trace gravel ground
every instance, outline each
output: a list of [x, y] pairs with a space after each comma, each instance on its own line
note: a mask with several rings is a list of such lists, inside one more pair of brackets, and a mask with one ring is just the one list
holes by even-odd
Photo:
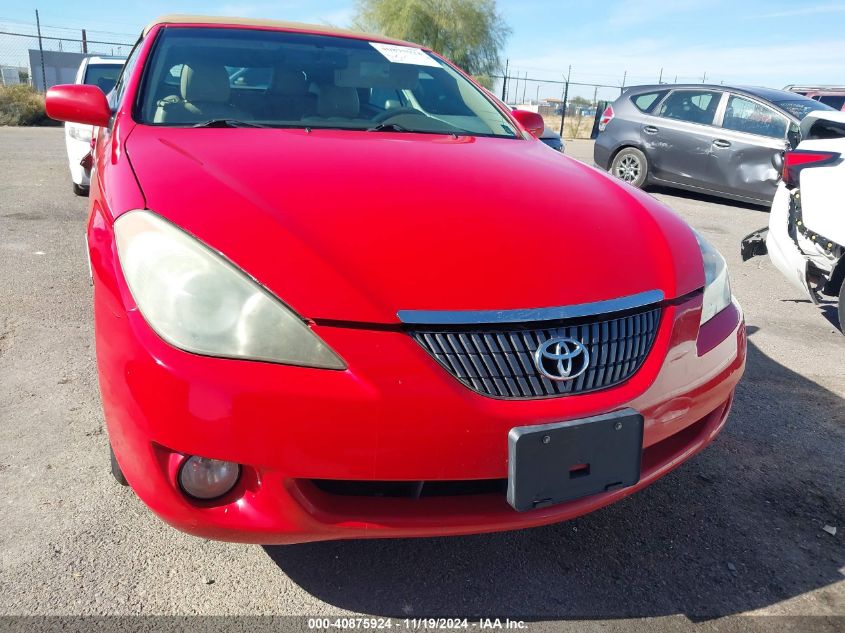
[[[343, 542], [266, 548], [205, 541], [178, 533], [155, 518], [129, 491], [114, 484], [107, 467], [107, 448], [94, 367], [91, 310], [83, 236], [88, 201], [72, 196], [61, 129], [0, 129], [0, 343], [0, 496], [4, 509], [0, 526], [0, 615], [309, 615], [359, 613], [381, 616], [495, 616], [555, 621], [550, 630], [755, 630], [775, 624], [783, 630], [845, 630], [845, 521], [843, 451], [845, 436], [845, 339], [835, 328], [834, 306], [815, 307], [789, 286], [764, 257], [743, 264], [739, 258], [739, 238], [768, 223], [765, 210], [677, 192], [652, 191], [717, 245], [728, 259], [735, 294], [744, 307], [750, 335], [748, 368], [726, 429], [709, 449], [644, 491], [586, 517], [555, 526], [485, 536], [437, 539]], [[591, 163], [591, 146], [588, 141], [570, 141], [566, 151]], [[214, 622], [252, 630], [257, 623], [233, 619]], [[743, 613], [800, 617], [748, 618]], [[838, 527], [836, 536], [822, 530], [825, 525]], [[19, 620], [0, 620], [0, 629]]]

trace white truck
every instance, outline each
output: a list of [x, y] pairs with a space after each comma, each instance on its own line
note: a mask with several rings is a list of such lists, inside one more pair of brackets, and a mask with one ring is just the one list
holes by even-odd
[[800, 138], [796, 147], [774, 157], [773, 164], [782, 174], [772, 205], [768, 228], [756, 231], [743, 239], [741, 249], [743, 260], [768, 253], [770, 260], [787, 279], [817, 304], [827, 297], [837, 300], [840, 329], [845, 332], [845, 207], [845, 112], [818, 111], [808, 114], [800, 125]]

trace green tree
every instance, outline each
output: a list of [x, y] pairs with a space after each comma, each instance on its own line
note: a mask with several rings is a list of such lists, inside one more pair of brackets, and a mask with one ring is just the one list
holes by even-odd
[[380, 33], [389, 37], [414, 42], [430, 48], [449, 59], [482, 82], [492, 83], [490, 76], [501, 69], [501, 51], [507, 38], [511, 31], [498, 12], [495, 0], [358, 0], [353, 25], [358, 29]]

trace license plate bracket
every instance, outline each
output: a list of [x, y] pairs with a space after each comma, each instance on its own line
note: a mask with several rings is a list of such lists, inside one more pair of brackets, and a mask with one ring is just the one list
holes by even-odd
[[631, 409], [572, 421], [535, 426], [514, 427], [509, 434], [509, 471], [507, 497], [508, 503], [519, 512], [548, 506], [606, 491], [630, 486], [639, 482], [643, 439], [643, 417]]

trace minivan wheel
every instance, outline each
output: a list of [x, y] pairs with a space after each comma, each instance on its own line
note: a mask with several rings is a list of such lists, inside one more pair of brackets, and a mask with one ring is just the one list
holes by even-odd
[[623, 149], [617, 153], [612, 162], [610, 172], [614, 176], [636, 187], [640, 188], [645, 185], [648, 173], [648, 161], [644, 153], [637, 149], [632, 147], [628, 147]]
[[128, 482], [125, 477], [116, 459], [116, 457], [112, 448], [109, 444], [110, 453], [110, 457], [111, 471], [115, 479], [120, 485], [124, 486], [128, 486]]

